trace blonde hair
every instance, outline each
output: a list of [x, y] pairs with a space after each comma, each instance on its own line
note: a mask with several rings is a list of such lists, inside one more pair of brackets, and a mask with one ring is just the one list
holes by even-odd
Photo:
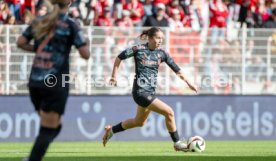
[[4, 6], [2, 10], [0, 7], [0, 11], [4, 12], [2, 11], [6, 12], [9, 12], [9, 8], [8, 4], [4, 1], [0, 2], [3, 3]]
[[71, 0], [49, 0], [51, 5], [52, 10], [43, 17], [41, 18], [36, 19], [32, 25], [34, 34], [35, 39], [39, 39], [47, 35], [55, 28], [58, 17], [60, 10], [68, 6], [71, 2]]
[[28, 24], [34, 19], [34, 15], [32, 14], [30, 10], [25, 10], [23, 14], [24, 22], [25, 23], [26, 23], [25, 20], [27, 18], [29, 18], [29, 20]]

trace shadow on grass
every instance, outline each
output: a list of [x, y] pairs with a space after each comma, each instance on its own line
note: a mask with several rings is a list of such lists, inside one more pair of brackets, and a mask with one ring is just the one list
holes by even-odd
[[[123, 156], [125, 157], [117, 156], [111, 157], [113, 156], [103, 157], [94, 157], [90, 156], [92, 157], [47, 157], [42, 161], [276, 161], [276, 156], [263, 156], [265, 157], [257, 156], [143, 156]], [[20, 161], [23, 159], [21, 158], [0, 158], [0, 161]]]

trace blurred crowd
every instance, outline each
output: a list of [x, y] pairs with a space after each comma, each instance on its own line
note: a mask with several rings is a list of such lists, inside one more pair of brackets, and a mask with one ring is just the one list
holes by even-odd
[[[81, 25], [104, 26], [122, 26], [126, 27], [139, 26], [152, 26], [169, 27], [173, 30], [180, 30], [183, 28], [191, 28], [196, 31], [198, 31], [203, 27], [211, 27], [224, 28], [234, 23], [231, 22], [237, 22], [239, 27], [246, 23], [248, 27], [262, 27], [271, 28], [276, 27], [276, 0], [84, 0], [72, 0], [72, 4], [69, 11], [69, 15], [77, 20]], [[0, 24], [29, 24], [34, 17], [46, 15], [51, 8], [47, 0], [0, 0]]]
[[[242, 80], [241, 73], [242, 69], [245, 68], [247, 82], [263, 82], [263, 91], [267, 92], [271, 87], [271, 81], [276, 81], [276, 50], [275, 46], [276, 42], [276, 33], [272, 30], [251, 30], [251, 28], [276, 28], [276, 0], [73, 0], [68, 14], [78, 22], [82, 26], [119, 26], [116, 28], [93, 28], [92, 32], [91, 45], [93, 56], [92, 73], [99, 76], [112, 69], [114, 55], [128, 46], [137, 43], [132, 39], [141, 32], [136, 28], [128, 29], [128, 27], [159, 26], [168, 28], [169, 35], [166, 39], [167, 49], [177, 63], [184, 65], [193, 64], [198, 67], [191, 71], [192, 74], [201, 76], [202, 82], [207, 79], [224, 80], [232, 80], [232, 86], [227, 85], [221, 88], [215, 80], [212, 87], [206, 89], [206, 91], [213, 91], [213, 93], [235, 93], [240, 94], [242, 88], [241, 84]], [[51, 11], [51, 6], [48, 0], [0, 0], [0, 24], [19, 25], [31, 23], [35, 17], [44, 15]], [[6, 60], [5, 53], [9, 50], [16, 53], [16, 49], [8, 45], [4, 46], [6, 41], [4, 31], [0, 25], [0, 54], [0, 60]], [[78, 62], [78, 59], [73, 59], [75, 62], [75, 73], [80, 73], [86, 71], [86, 66], [84, 62]], [[26, 73], [28, 59], [25, 54], [20, 65], [20, 73]], [[271, 47], [271, 59], [269, 62], [266, 57], [267, 53], [266, 46], [270, 43]], [[128, 75], [133, 64], [126, 62], [124, 75]], [[246, 41], [242, 42], [241, 38], [244, 37], [240, 29], [244, 26], [247, 26], [246, 35]], [[87, 89], [80, 81], [79, 87], [74, 87], [82, 93]], [[15, 28], [10, 28], [10, 33], [16, 35], [21, 32]], [[183, 90], [178, 91], [179, 87], [172, 87], [171, 91], [175, 93], [181, 93]], [[241, 66], [242, 62], [242, 54], [245, 54], [246, 59], [244, 67]], [[9, 42], [16, 42], [16, 36], [9, 36]], [[24, 80], [27, 78], [19, 76], [16, 80]], [[17, 62], [18, 58], [15, 56], [10, 58]], [[0, 95], [3, 89], [0, 84]], [[18, 67], [14, 67], [14, 70], [18, 71]], [[90, 31], [85, 29], [85, 34]], [[247, 47], [242, 49], [242, 45]], [[103, 59], [106, 65], [103, 64]]]

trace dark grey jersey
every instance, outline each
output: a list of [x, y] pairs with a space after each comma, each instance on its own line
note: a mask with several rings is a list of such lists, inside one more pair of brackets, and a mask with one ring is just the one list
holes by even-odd
[[135, 69], [136, 75], [133, 84], [133, 92], [142, 93], [146, 92], [147, 93], [155, 94], [155, 90], [157, 83], [158, 70], [159, 66], [162, 62], [164, 62], [176, 73], [180, 71], [180, 69], [178, 66], [170, 56], [169, 54], [162, 49], [156, 48], [158, 49], [153, 50], [149, 49], [148, 44], [141, 44], [143, 45], [134, 46], [125, 50], [119, 54], [118, 58], [121, 60], [128, 59], [126, 58], [134, 57], [135, 65]]
[[[35, 39], [34, 44], [35, 49], [36, 53], [33, 63], [30, 77], [29, 84], [31, 86], [43, 88], [48, 88], [44, 82], [46, 77], [50, 75], [54, 75], [57, 79], [57, 84], [53, 87], [58, 88], [62, 88], [62, 74], [69, 74], [69, 55], [71, 50], [71, 46], [75, 45], [77, 49], [85, 45], [86, 45], [86, 41], [82, 32], [77, 24], [73, 19], [69, 18], [67, 14], [60, 13], [58, 19], [54, 32], [54, 35], [51, 39], [48, 35], [44, 38], [40, 40]], [[21, 34], [29, 41], [34, 39], [34, 33], [31, 25]], [[66, 84], [66, 87], [69, 87], [69, 84]]]

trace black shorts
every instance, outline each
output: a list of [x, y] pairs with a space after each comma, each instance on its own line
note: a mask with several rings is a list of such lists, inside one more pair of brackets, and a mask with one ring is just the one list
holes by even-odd
[[41, 110], [47, 112], [56, 112], [61, 115], [63, 114], [65, 110], [65, 106], [67, 101], [69, 90], [51, 90], [42, 88], [30, 87], [29, 88], [29, 89], [31, 100], [35, 107], [36, 112], [37, 111]]
[[135, 102], [140, 106], [145, 108], [147, 107], [155, 100], [156, 96], [152, 94], [148, 93], [141, 93], [133, 92], [132, 95]]

